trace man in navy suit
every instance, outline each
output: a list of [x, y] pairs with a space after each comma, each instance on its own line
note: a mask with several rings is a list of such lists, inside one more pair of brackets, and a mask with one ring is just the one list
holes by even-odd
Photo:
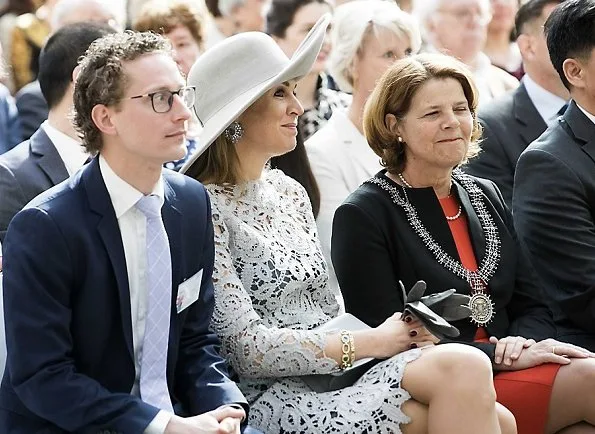
[[540, 277], [549, 300], [558, 328], [558, 339], [595, 350], [595, 31], [595, 0], [567, 0], [553, 11], [545, 25], [548, 48], [552, 62], [565, 86], [569, 89], [572, 101], [562, 117], [523, 152], [519, 158], [515, 175], [513, 198], [514, 222], [519, 237]]
[[[81, 132], [86, 149], [97, 157], [73, 177], [37, 197], [11, 221], [4, 243], [4, 296], [8, 356], [6, 371], [0, 389], [0, 431], [4, 433], [166, 433], [238, 433], [247, 411], [247, 403], [235, 384], [228, 379], [225, 363], [218, 353], [219, 339], [208, 329], [214, 305], [212, 277], [214, 258], [213, 230], [208, 196], [201, 183], [162, 168], [163, 163], [183, 157], [186, 128], [195, 89], [186, 87], [165, 38], [155, 34], [129, 32], [109, 35], [94, 42], [79, 65], [74, 94], [75, 126]], [[158, 202], [157, 217], [146, 215], [141, 205], [148, 199]], [[154, 351], [161, 341], [155, 332], [164, 332], [166, 347], [161, 353]], [[170, 289], [171, 293], [163, 304], [153, 304], [154, 299]], [[151, 225], [160, 222], [162, 235], [156, 238]], [[169, 325], [150, 327], [166, 315]], [[160, 252], [155, 252], [151, 241], [166, 244]], [[158, 262], [151, 258], [154, 253], [162, 254]], [[155, 283], [164, 274], [158, 287]]]
[[489, 102], [479, 109], [478, 118], [483, 128], [481, 147], [482, 152], [465, 166], [465, 172], [494, 181], [499, 188], [507, 205], [512, 207], [513, 183], [517, 160], [525, 148], [542, 134], [549, 125], [553, 125], [569, 98], [568, 90], [564, 86], [550, 60], [543, 30], [543, 25], [549, 15], [563, 0], [531, 0], [521, 6], [517, 13], [515, 23], [518, 44], [522, 57], [525, 74], [519, 87], [503, 96]]
[[24, 141], [8, 152], [0, 155], [0, 241], [3, 240], [10, 221], [29, 201], [42, 192], [64, 180], [85, 164], [89, 156], [82, 146], [80, 140], [69, 119], [72, 108], [72, 96], [74, 88], [72, 77], [78, 59], [95, 39], [116, 31], [104, 24], [80, 23], [63, 27], [49, 38], [40, 56], [39, 67], [39, 85], [50, 107], [49, 117], [33, 135], [30, 140]]

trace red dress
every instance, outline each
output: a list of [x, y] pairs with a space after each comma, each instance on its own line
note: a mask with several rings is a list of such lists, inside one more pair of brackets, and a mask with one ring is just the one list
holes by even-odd
[[[518, 371], [507, 371], [495, 373], [494, 380], [498, 401], [512, 412], [517, 420], [518, 434], [544, 434], [552, 388], [560, 364], [545, 364], [536, 367]], [[462, 264], [465, 268], [475, 271], [478, 269], [477, 263], [471, 242], [465, 215], [461, 214], [457, 219], [448, 221]], [[459, 205], [454, 197], [450, 196], [439, 200], [446, 216], [455, 216], [459, 209]], [[488, 342], [489, 337], [485, 329], [481, 327], [477, 330], [475, 341]]]

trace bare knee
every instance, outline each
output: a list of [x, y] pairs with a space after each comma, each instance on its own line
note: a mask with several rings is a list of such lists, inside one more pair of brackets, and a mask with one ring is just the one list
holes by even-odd
[[491, 383], [493, 372], [491, 362], [487, 356], [483, 352], [472, 346], [461, 344], [445, 344], [442, 349], [439, 360], [440, 367], [446, 375], [447, 372], [449, 377], [454, 382], [460, 379], [468, 380], [473, 379], [484, 380], [489, 379]]
[[458, 344], [446, 344], [439, 361], [443, 376], [445, 382], [449, 382], [444, 386], [452, 392], [472, 394], [476, 399], [483, 399], [492, 403], [496, 401], [496, 395], [493, 383], [493, 372], [491, 362], [485, 354], [476, 348], [468, 345]]

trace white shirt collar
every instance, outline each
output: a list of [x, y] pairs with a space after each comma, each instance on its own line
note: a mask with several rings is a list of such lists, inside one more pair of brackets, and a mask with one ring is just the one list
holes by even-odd
[[[99, 168], [114, 208], [115, 214], [118, 219], [129, 210], [134, 207], [143, 194], [118, 176], [111, 168], [103, 156], [99, 154]], [[160, 177], [151, 194], [158, 195], [162, 206], [164, 202], [164, 187], [163, 178]]]
[[582, 107], [581, 106], [577, 104], [577, 107], [592, 121], [595, 125], [595, 115], [592, 114]]
[[552, 93], [542, 87], [538, 84], [527, 74], [525, 74], [522, 81], [525, 86], [528, 95], [540, 115], [548, 126], [552, 125], [558, 117], [558, 112], [567, 101]]
[[70, 176], [83, 166], [87, 160], [89, 156], [80, 141], [76, 140], [60, 131], [51, 125], [48, 120], [45, 120], [41, 126], [55, 147], [64, 164]]

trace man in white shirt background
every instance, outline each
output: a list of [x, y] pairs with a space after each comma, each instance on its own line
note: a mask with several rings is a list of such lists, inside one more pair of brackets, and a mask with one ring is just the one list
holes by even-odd
[[542, 134], [548, 126], [554, 123], [565, 107], [570, 95], [551, 62], [543, 29], [543, 25], [551, 13], [564, 0], [530, 0], [519, 9], [516, 16], [516, 24], [517, 42], [521, 52], [525, 74], [519, 87], [504, 96], [489, 102], [479, 110], [478, 117], [483, 129], [481, 146], [483, 151], [465, 166], [464, 170], [468, 173], [494, 181], [499, 188], [507, 204], [512, 208], [513, 183], [517, 160], [525, 148]]
[[47, 119], [29, 140], [23, 142], [8, 152], [0, 155], [0, 241], [4, 239], [9, 224], [14, 215], [24, 207], [29, 201], [42, 192], [66, 179], [84, 165], [89, 157], [82, 145], [70, 121], [73, 102], [73, 72], [77, 64], [77, 60], [94, 40], [107, 34], [115, 32], [113, 28], [105, 24], [80, 23], [64, 26], [50, 37], [41, 53], [39, 63], [39, 81], [41, 89], [50, 109]]

